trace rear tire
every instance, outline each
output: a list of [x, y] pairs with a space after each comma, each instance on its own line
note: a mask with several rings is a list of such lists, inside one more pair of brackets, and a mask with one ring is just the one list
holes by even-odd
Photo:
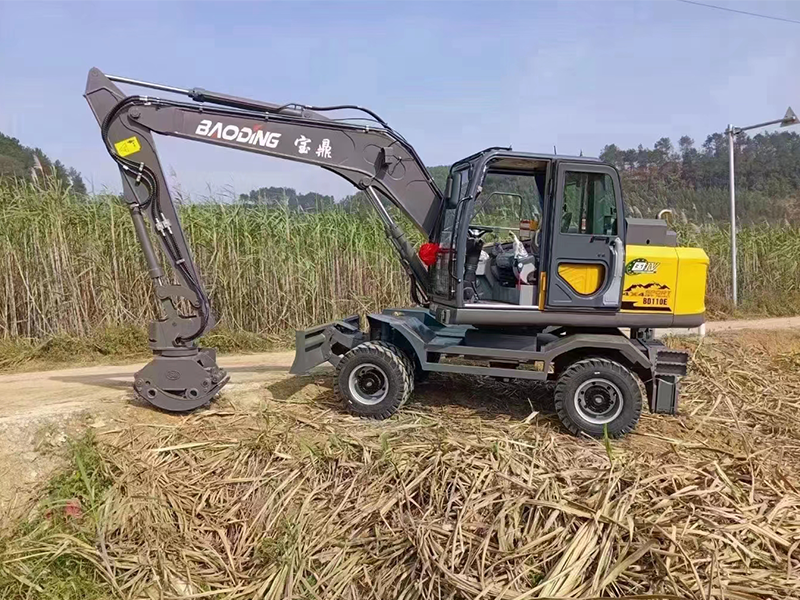
[[414, 364], [398, 347], [388, 343], [376, 341], [361, 344], [344, 355], [337, 366], [334, 387], [335, 394], [344, 401], [346, 407], [351, 413], [364, 417], [381, 420], [390, 417], [406, 402], [413, 392], [414, 384]]
[[629, 369], [614, 361], [602, 358], [587, 358], [572, 364], [558, 377], [555, 393], [555, 407], [561, 421], [570, 432], [577, 435], [581, 432], [597, 438], [603, 438], [606, 430], [610, 438], [622, 437], [633, 430], [638, 422], [642, 411], [642, 400], [641, 391], [635, 378]]

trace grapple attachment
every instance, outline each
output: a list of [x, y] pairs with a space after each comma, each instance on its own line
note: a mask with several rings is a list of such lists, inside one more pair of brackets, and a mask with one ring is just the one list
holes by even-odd
[[158, 355], [135, 375], [134, 388], [138, 396], [147, 402], [163, 410], [174, 412], [189, 411], [209, 403], [212, 399], [229, 380], [227, 372], [216, 365], [216, 352], [212, 349], [196, 349], [193, 353], [174, 356]]

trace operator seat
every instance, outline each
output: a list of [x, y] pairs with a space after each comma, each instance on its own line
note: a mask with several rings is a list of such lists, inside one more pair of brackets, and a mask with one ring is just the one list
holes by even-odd
[[[538, 245], [532, 240], [525, 240], [523, 244], [528, 253], [528, 257], [515, 258], [513, 247], [507, 248], [498, 243], [494, 245], [490, 254], [491, 258], [490, 269], [495, 279], [504, 287], [516, 287], [520, 274], [524, 269], [526, 284], [535, 285], [538, 280], [539, 258]], [[526, 264], [534, 268], [525, 268]], [[522, 264], [522, 269], [518, 266]]]

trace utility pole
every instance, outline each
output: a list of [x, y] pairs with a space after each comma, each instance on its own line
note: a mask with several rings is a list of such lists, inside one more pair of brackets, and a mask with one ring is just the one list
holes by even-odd
[[735, 171], [734, 150], [735, 136], [745, 131], [778, 124], [783, 127], [800, 124], [800, 120], [790, 106], [782, 118], [745, 127], [736, 127], [729, 124], [725, 132], [728, 136], [729, 148], [729, 186], [730, 190], [731, 256], [732, 280], [732, 301], [735, 308], [738, 304], [738, 282], [736, 231]]
[[729, 123], [727, 130], [729, 145], [729, 176], [730, 198], [730, 218], [731, 230], [730, 235], [731, 257], [732, 279], [732, 301], [735, 308], [738, 304], [737, 259], [736, 226], [735, 182], [734, 144], [735, 128]]

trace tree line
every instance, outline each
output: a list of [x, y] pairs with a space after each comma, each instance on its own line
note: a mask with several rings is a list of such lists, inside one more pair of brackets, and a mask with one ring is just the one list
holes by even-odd
[[41, 149], [23, 146], [18, 139], [5, 135], [0, 131], [0, 177], [12, 177], [35, 181], [41, 179], [54, 178], [70, 186], [75, 193], [83, 195], [87, 194], [87, 188], [79, 172], [72, 168], [65, 165], [59, 160], [52, 161]]
[[[708, 135], [699, 148], [691, 137], [683, 135], [675, 146], [670, 138], [664, 137], [656, 141], [653, 146], [624, 149], [614, 144], [605, 145], [600, 154], [601, 160], [615, 166], [620, 172], [627, 209], [632, 216], [654, 216], [663, 208], [673, 209], [681, 220], [698, 224], [720, 221], [725, 222], [729, 219], [729, 203], [728, 136], [722, 132]], [[800, 135], [794, 132], [778, 131], [749, 136], [742, 133], [735, 138], [737, 215], [742, 223], [800, 223]], [[240, 196], [242, 202], [288, 207], [293, 210], [309, 212], [328, 209], [334, 206], [333, 198], [315, 193], [299, 194], [292, 188], [262, 188]], [[339, 209], [349, 212], [370, 211], [369, 202], [364, 192], [357, 192], [336, 203]], [[428, 168], [437, 185], [444, 191], [449, 166], [436, 166]]]
[[238, 198], [239, 202], [246, 205], [259, 205], [273, 207], [284, 207], [297, 212], [321, 212], [335, 207], [335, 198], [331, 195], [325, 195], [314, 192], [300, 194], [295, 189], [286, 187], [276, 187], [270, 186], [252, 190], [246, 194], [240, 194]]
[[[715, 133], [708, 136], [698, 149], [690, 136], [682, 136], [676, 148], [669, 138], [661, 138], [650, 148], [642, 147], [623, 149], [614, 144], [605, 146], [600, 155], [601, 159], [617, 167], [621, 173], [626, 200], [633, 213], [653, 214], [663, 208], [677, 209], [685, 220], [701, 223], [729, 219], [729, 143], [727, 134]], [[778, 131], [749, 136], [741, 132], [735, 139], [734, 149], [737, 196], [737, 216], [745, 222], [800, 222], [800, 135], [794, 132]]]

